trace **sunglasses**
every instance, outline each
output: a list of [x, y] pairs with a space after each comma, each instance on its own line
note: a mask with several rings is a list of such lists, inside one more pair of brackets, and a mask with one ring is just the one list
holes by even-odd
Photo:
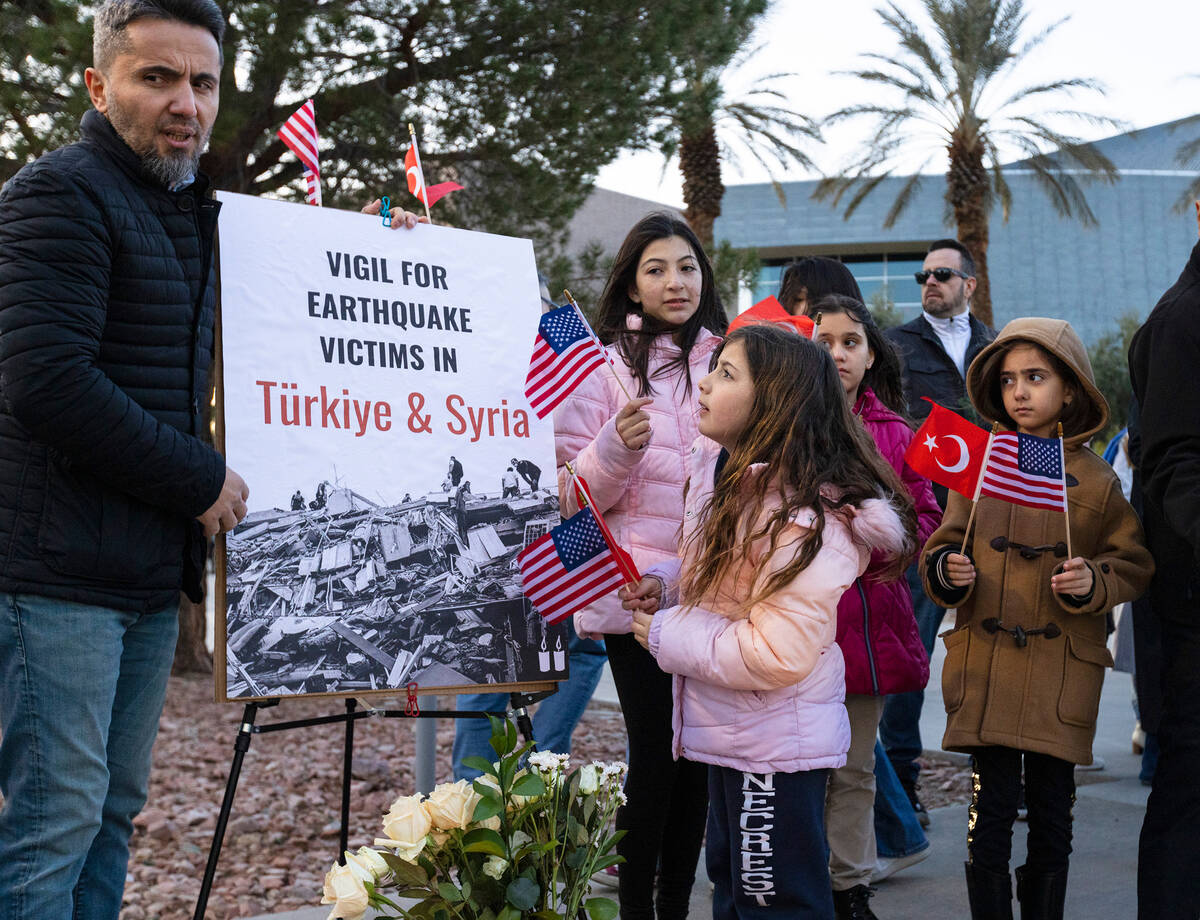
[[918, 285], [924, 285], [928, 280], [930, 276], [934, 277], [939, 283], [945, 283], [955, 276], [965, 279], [972, 277], [961, 271], [946, 267], [940, 267], [932, 270], [922, 270], [914, 272], [914, 277]]

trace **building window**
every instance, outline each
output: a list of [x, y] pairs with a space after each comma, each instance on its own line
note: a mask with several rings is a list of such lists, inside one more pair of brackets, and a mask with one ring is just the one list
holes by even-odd
[[[855, 277], [865, 300], [870, 305], [884, 297], [891, 301], [906, 322], [921, 312], [921, 291], [912, 274], [923, 266], [924, 253], [884, 253], [879, 255], [827, 256], [843, 262]], [[783, 274], [792, 261], [773, 260], [762, 265], [752, 291], [752, 302], [756, 303], [768, 296], [777, 295]]]

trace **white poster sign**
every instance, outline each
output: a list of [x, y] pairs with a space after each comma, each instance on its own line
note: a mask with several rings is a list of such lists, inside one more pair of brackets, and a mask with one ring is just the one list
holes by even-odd
[[394, 691], [416, 681], [421, 690], [492, 685], [497, 689], [566, 677], [562, 628], [546, 626], [522, 596], [515, 554], [559, 521], [552, 424], [531, 412], [522, 390], [541, 305], [530, 241], [434, 226], [392, 230], [370, 215], [221, 193], [220, 252], [222, 385], [225, 457], [250, 486], [250, 513], [226, 541], [224, 636], [218, 638], [218, 692], [226, 699]]

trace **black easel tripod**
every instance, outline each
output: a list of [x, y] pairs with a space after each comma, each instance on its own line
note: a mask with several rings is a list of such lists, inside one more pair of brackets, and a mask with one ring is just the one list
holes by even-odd
[[[377, 715], [387, 718], [485, 718], [489, 716], [506, 717], [510, 712], [477, 710], [421, 710], [415, 705], [416, 697], [411, 693], [405, 710], [358, 709], [355, 698], [346, 698], [344, 713], [328, 716], [258, 725], [255, 720], [259, 710], [275, 707], [280, 703], [280, 698], [252, 701], [246, 704], [234, 745], [234, 753], [193, 919], [204, 920], [244, 758], [253, 735], [341, 722], [345, 723], [341, 816], [338, 853], [339, 862], [343, 860], [349, 836], [350, 789], [355, 721]], [[510, 708], [518, 729], [527, 742], [535, 742], [527, 707], [554, 693], [558, 687], [553, 690], [510, 694]]]

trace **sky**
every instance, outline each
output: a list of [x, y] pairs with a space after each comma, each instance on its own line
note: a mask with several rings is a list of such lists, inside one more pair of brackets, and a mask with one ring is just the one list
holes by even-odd
[[[1078, 93], [1072, 102], [1061, 96], [1048, 96], [1049, 108], [1074, 107], [1114, 118], [1133, 128], [1146, 127], [1200, 112], [1200, 4], [1193, 0], [1026, 0], [1026, 36], [1036, 35], [1064, 17], [1071, 17], [1031, 53], [1008, 85], [1013, 91], [1023, 86], [1064, 77], [1091, 77], [1105, 83], [1105, 93]], [[752, 42], [763, 47], [743, 68], [726, 78], [728, 97], [737, 99], [766, 74], [792, 74], [774, 85], [786, 91], [792, 108], [817, 119], [841, 107], [865, 101], [864, 83], [833, 72], [861, 66], [862, 52], [889, 53], [897, 44], [875, 11], [880, 4], [871, 0], [844, 0], [826, 5], [802, 0], [776, 0]], [[681, 178], [675, 162], [664, 171], [662, 156], [645, 152], [624, 154], [598, 174], [598, 186], [682, 207]], [[826, 144], [806, 147], [819, 169], [832, 173], [854, 149], [866, 126], [845, 126], [826, 131]], [[741, 174], [727, 165], [722, 171], [725, 185], [767, 181], [767, 173], [748, 160]], [[1119, 131], [1075, 123], [1070, 130], [1087, 139], [1098, 139]], [[900, 8], [919, 22], [929, 24], [919, 0], [894, 0]], [[817, 174], [792, 167], [774, 172], [775, 178], [786, 181], [814, 178]], [[909, 169], [920, 168], [923, 158], [912, 161]]]

